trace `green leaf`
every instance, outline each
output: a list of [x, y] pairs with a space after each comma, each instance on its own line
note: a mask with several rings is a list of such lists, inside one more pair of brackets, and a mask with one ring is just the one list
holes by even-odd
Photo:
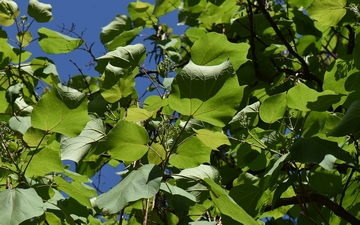
[[143, 27], [152, 28], [154, 24], [158, 24], [158, 18], [152, 14], [154, 7], [155, 6], [147, 2], [142, 2], [138, 0], [135, 2], [131, 2], [128, 6], [128, 11], [129, 15], [133, 22], [135, 27], [141, 26]]
[[74, 137], [78, 135], [82, 131], [86, 124], [90, 119], [88, 115], [87, 108], [88, 105], [85, 94], [70, 89], [67, 91], [63, 91], [59, 89], [53, 88], [50, 92], [44, 95], [34, 108], [34, 109], [31, 115], [31, 122], [33, 127], [44, 130], [48, 132], [55, 132], [63, 134], [70, 137]]
[[303, 6], [304, 7], [306, 7], [310, 5], [312, 1], [313, 0], [289, 0], [288, 3], [294, 5], [299, 8]]
[[[239, 43], [235, 44], [228, 41], [225, 35], [212, 32], [204, 35], [194, 43], [191, 50], [191, 54], [193, 63], [204, 66], [211, 66], [218, 65], [229, 59], [235, 71], [243, 64], [248, 61], [247, 56], [250, 45], [243, 43]], [[222, 43], [220, 48], [219, 43]]]
[[155, 7], [153, 12], [154, 16], [159, 17], [171, 12], [181, 5], [182, 1], [180, 0], [155, 0]]
[[42, 3], [37, 0], [30, 0], [27, 11], [28, 11], [29, 16], [33, 17], [37, 22], [48, 22], [52, 20], [53, 19], [52, 12], [52, 7], [50, 4], [46, 4]]
[[112, 66], [113, 66], [122, 68], [131, 71], [133, 70], [141, 64], [145, 58], [146, 52], [145, 46], [142, 44], [137, 44], [135, 45], [129, 45], [125, 47], [119, 47], [114, 50], [109, 52], [103, 56], [97, 58], [98, 65], [95, 68], [98, 72], [103, 73], [109, 62]]
[[133, 28], [135, 29], [122, 32], [122, 33], [114, 38], [111, 42], [106, 44], [107, 49], [111, 51], [111, 50], [115, 50], [117, 47], [129, 45], [136, 37], [140, 31], [144, 28], [140, 27]]
[[128, 96], [134, 92], [135, 82], [134, 78], [136, 74], [136, 70], [132, 72], [126, 69], [118, 68], [120, 67], [113, 66], [109, 63], [106, 67], [103, 75], [104, 79], [102, 87], [103, 92], [102, 90], [101, 94], [105, 100], [111, 103], [117, 102], [120, 99]]
[[342, 160], [348, 163], [354, 163], [354, 159], [350, 154], [339, 147], [337, 143], [326, 140], [321, 139], [317, 137], [312, 137], [310, 138], [302, 138], [292, 145], [290, 149], [290, 153], [289, 157], [301, 163], [316, 163], [325, 169], [331, 172], [333, 171], [334, 164], [337, 159]]
[[204, 144], [212, 149], [216, 149], [222, 145], [231, 145], [229, 141], [227, 136], [224, 133], [220, 132], [215, 132], [205, 129], [196, 130], [194, 129], [197, 138], [203, 142]]
[[104, 125], [101, 119], [93, 119], [87, 123], [84, 129], [80, 134], [80, 135], [74, 138], [70, 138], [65, 136], [62, 136], [60, 144], [61, 144], [61, 160], [71, 160], [77, 163], [81, 160], [90, 152], [94, 145], [103, 139], [106, 135], [106, 130]]
[[194, 43], [195, 42], [201, 38], [201, 37], [207, 33], [207, 30], [203, 28], [191, 27], [187, 29], [185, 33], [187, 38], [189, 38], [190, 41]]
[[324, 91], [322, 92], [318, 92], [310, 88], [304, 84], [300, 83], [288, 91], [287, 96], [288, 107], [299, 110], [304, 111], [308, 111], [312, 110], [317, 111], [323, 111], [328, 109], [332, 104], [336, 103], [340, 100], [340, 96], [329, 90]]
[[[191, 116], [196, 119], [221, 127], [228, 123], [235, 113], [238, 106], [242, 99], [245, 86], [239, 86], [237, 78], [234, 74], [234, 72], [230, 62], [226, 61], [219, 65], [215, 66], [199, 66], [190, 61], [181, 71], [176, 77], [171, 88], [172, 92], [169, 97], [169, 103], [171, 108], [184, 115]], [[220, 102], [223, 104], [218, 104]]]
[[38, 33], [40, 37], [39, 42], [39, 44], [41, 48], [45, 53], [49, 54], [53, 54], [68, 53], [76, 49], [83, 44], [83, 41], [79, 38], [74, 38], [60, 33], [43, 27], [38, 29]]
[[311, 188], [320, 193], [333, 195], [340, 194], [341, 194], [343, 190], [342, 181], [341, 177], [337, 171], [335, 172], [330, 172], [320, 167], [315, 168], [317, 169], [311, 171], [309, 175], [309, 184]]
[[260, 118], [265, 122], [271, 124], [275, 122], [283, 117], [287, 108], [287, 102], [286, 93], [285, 92], [271, 96], [264, 101], [262, 105], [261, 103], [260, 110]]
[[234, 128], [242, 127], [243, 128], [248, 128], [254, 126], [256, 126], [259, 120], [258, 118], [260, 103], [259, 101], [256, 102], [250, 105], [248, 105], [235, 115], [229, 123]]
[[178, 168], [189, 168], [198, 166], [203, 163], [210, 163], [210, 154], [212, 149], [204, 144], [196, 137], [190, 137], [187, 141], [178, 146], [175, 155], [171, 156], [169, 162], [169, 163]]
[[112, 130], [108, 133], [106, 141], [100, 143], [97, 148], [103, 151], [109, 151], [111, 157], [118, 160], [127, 161], [134, 161], [140, 159], [148, 150], [147, 142], [149, 142], [149, 138], [146, 130], [142, 127], [132, 122], [121, 120], [116, 125]]
[[33, 157], [26, 171], [26, 175], [29, 177], [35, 177], [44, 176], [54, 172], [54, 173], [59, 172], [64, 172], [64, 170], [60, 157], [59, 144], [56, 142], [51, 142], [53, 143], [39, 150], [41, 151], [35, 151], [29, 152], [28, 156], [29, 156]]
[[157, 143], [153, 143], [149, 149], [147, 156], [148, 160], [150, 164], [154, 164], [157, 165], [161, 163], [166, 160], [167, 153], [163, 146], [161, 144]]
[[357, 100], [352, 103], [348, 109], [345, 115], [337, 125], [331, 130], [326, 134], [329, 136], [333, 136], [338, 137], [345, 136], [351, 134], [355, 136], [356, 137], [360, 132], [360, 119], [359, 121], [360, 115], [360, 100]]
[[190, 168], [182, 170], [177, 176], [177, 174], [173, 174], [173, 178], [176, 179], [176, 185], [185, 190], [191, 194], [195, 196], [198, 202], [203, 201], [209, 197], [207, 193], [208, 189], [207, 188], [201, 181], [205, 178], [209, 178], [213, 180], [217, 183], [221, 182], [221, 177], [219, 172], [216, 167], [202, 164], [197, 167], [194, 168]]
[[42, 215], [45, 211], [44, 205], [42, 199], [37, 195], [36, 191], [32, 188], [25, 189], [19, 188], [13, 189], [8, 189], [0, 191], [0, 212], [1, 210], [0, 219], [1, 223], [6, 224], [13, 225], [17, 225], [26, 220], [35, 217]]
[[155, 115], [156, 115], [156, 111], [149, 112], [148, 110], [140, 108], [129, 108], [127, 111], [127, 116], [125, 119], [125, 120], [135, 122], [140, 122], [148, 119]]
[[262, 190], [258, 187], [251, 184], [241, 184], [239, 185], [234, 187], [230, 190], [229, 195], [230, 197], [234, 199], [237, 204], [242, 208], [250, 215], [253, 217], [256, 217], [259, 210], [259, 204], [260, 199], [263, 194], [263, 190]]
[[212, 180], [208, 178], [204, 178], [204, 180], [207, 184], [209, 186], [210, 194], [211, 198], [215, 205], [221, 213], [230, 217], [234, 220], [247, 225], [258, 225], [258, 223], [241, 207], [237, 204], [235, 202], [221, 187]]
[[119, 14], [107, 25], [104, 27], [102, 29], [100, 36], [101, 43], [105, 45], [106, 44], [114, 40], [115, 37], [119, 35], [125, 31], [130, 30], [132, 29], [131, 20], [125, 15]]
[[339, 21], [345, 16], [346, 12], [345, 6], [347, 1], [345, 0], [313, 0], [312, 4], [305, 10], [308, 12], [309, 16], [317, 20], [321, 25], [326, 26], [336, 26]]
[[[29, 45], [33, 39], [32, 35], [30, 31], [25, 31], [27, 32], [19, 32], [16, 36], [17, 39], [21, 45], [21, 47], [25, 47]], [[23, 55], [22, 57], [24, 57]]]
[[133, 171], [118, 184], [109, 191], [101, 195], [95, 200], [95, 204], [106, 214], [113, 214], [118, 212], [124, 208], [128, 203], [136, 201], [143, 198], [151, 198], [159, 191], [162, 177], [162, 173], [159, 167], [149, 164], [141, 167], [137, 170]]
[[321, 135], [325, 137], [325, 134], [332, 129], [340, 122], [341, 118], [337, 113], [333, 113], [325, 111], [326, 112], [321, 112], [311, 111], [306, 118], [304, 125], [303, 136], [306, 137], [317, 136], [321, 136]]
[[5, 26], [11, 26], [14, 22], [16, 18], [20, 13], [20, 11], [16, 2], [11, 0], [2, 0], [0, 3], [0, 25]]
[[186, 191], [181, 188], [172, 185], [168, 183], [161, 183], [160, 190], [164, 192], [167, 200], [171, 206], [172, 207], [174, 208], [176, 215], [180, 216], [185, 215], [189, 214], [188, 213], [189, 206], [195, 205], [196, 201], [196, 200], [195, 196]]
[[82, 205], [88, 207], [92, 207], [92, 205], [90, 201], [90, 198], [96, 196], [96, 190], [91, 187], [86, 185], [83, 183], [76, 180], [72, 180], [71, 183], [70, 183], [59, 176], [55, 176], [54, 180], [57, 186], [57, 189], [64, 192], [68, 195], [73, 198]]

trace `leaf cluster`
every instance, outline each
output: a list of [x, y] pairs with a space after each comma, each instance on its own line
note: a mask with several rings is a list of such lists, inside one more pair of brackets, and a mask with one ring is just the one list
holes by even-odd
[[[0, 194], [0, 221], [5, 224], [257, 224], [360, 224], [359, 156], [360, 112], [359, 4], [355, 1], [337, 0], [290, 1], [186, 0], [156, 0], [154, 4], [138, 1], [128, 4], [128, 15], [118, 15], [100, 32], [100, 41], [106, 49], [106, 54], [95, 56], [86, 40], [71, 27], [60, 32], [43, 27], [32, 33], [32, 23], [46, 23], [53, 19], [52, 6], [35, 0], [29, 0], [27, 15], [21, 16], [17, 3], [10, 0], [1, 0], [0, 5]], [[49, 55], [68, 53], [84, 49], [88, 54], [97, 76], [86, 75], [76, 63], [76, 59], [70, 60], [81, 73], [70, 78], [67, 84], [61, 83], [55, 64]], [[102, 192], [90, 179], [106, 164], [116, 167], [121, 162], [127, 169], [120, 173], [122, 181], [108, 191]], [[178, 24], [188, 26], [184, 34], [174, 34], [169, 24], [159, 22], [163, 16], [178, 11]], [[153, 33], [147, 40], [152, 48], [136, 42], [137, 35], [149, 27]], [[135, 90], [135, 81], [144, 76], [151, 83], [145, 90]], [[38, 44], [45, 54], [33, 56], [27, 46]], [[7, 30], [9, 26], [17, 27], [17, 37], [8, 37]], [[71, 160], [77, 165], [73, 171], [63, 165], [63, 160]], [[143, 63], [146, 59], [154, 62], [156, 68], [144, 68]]]

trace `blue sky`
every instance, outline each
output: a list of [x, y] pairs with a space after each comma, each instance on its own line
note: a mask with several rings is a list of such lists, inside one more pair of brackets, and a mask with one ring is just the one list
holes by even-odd
[[[57, 31], [61, 30], [60, 26], [65, 25], [66, 28], [70, 28], [74, 23], [76, 27], [75, 31], [80, 34], [84, 31], [83, 38], [89, 45], [94, 42], [93, 53], [97, 58], [106, 53], [105, 47], [100, 43], [100, 36], [101, 28], [105, 26], [113, 20], [117, 14], [127, 14], [127, 7], [130, 2], [134, 2], [137, 0], [87, 0], [60, 0], [62, 1], [41, 0], [40, 2], [49, 4], [53, 7], [52, 11], [54, 19], [47, 23], [38, 23], [34, 22], [31, 26], [30, 30], [34, 38], [38, 37], [37, 32], [38, 28], [45, 27]], [[77, 69], [69, 60], [75, 61], [77, 65], [82, 68], [84, 74], [94, 76], [101, 76], [97, 72], [92, 69], [84, 66], [92, 59], [87, 52], [79, 50], [66, 54], [56, 55], [48, 55], [42, 52], [42, 51], [36, 42], [30, 44], [26, 49], [33, 53], [30, 61], [33, 57], [46, 56], [55, 62], [61, 81], [66, 83], [70, 77], [79, 73]], [[107, 165], [102, 168], [99, 182], [97, 174], [93, 180], [95, 184], [100, 184], [99, 188], [104, 192], [114, 186], [121, 180], [120, 176], [115, 174], [123, 169], [122, 164], [116, 168]], [[160, 18], [160, 22], [166, 22], [169, 27], [173, 27], [176, 34], [182, 34], [186, 28], [183, 26], [177, 26], [177, 10], [167, 15]], [[149, 51], [151, 48], [150, 41], [144, 41], [145, 37], [155, 32], [149, 29], [144, 29], [132, 44], [139, 43], [144, 43]], [[27, 9], [28, 1], [23, 1], [15, 0], [20, 8], [20, 15], [27, 15]], [[148, 84], [144, 78], [136, 79], [138, 90], [146, 88]], [[8, 32], [9, 38], [15, 39], [16, 31], [15, 26], [3, 28]], [[144, 66], [149, 69], [156, 69], [156, 65], [151, 64], [147, 58], [144, 62]], [[155, 0], [149, 1], [143, 0], [143, 2], [147, 2], [154, 4]], [[70, 164], [74, 169], [74, 164], [68, 161], [64, 164]], [[140, 96], [143, 93], [139, 91]]]

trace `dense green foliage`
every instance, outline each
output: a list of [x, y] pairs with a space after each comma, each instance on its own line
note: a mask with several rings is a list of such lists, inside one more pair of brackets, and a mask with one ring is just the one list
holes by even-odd
[[[359, 163], [360, 149], [358, 143], [360, 136], [360, 53], [359, 0], [289, 0], [285, 1], [225, 0], [156, 0], [154, 5], [139, 1], [128, 4], [128, 15], [119, 15], [101, 30], [100, 40], [107, 50], [107, 54], [95, 56], [86, 40], [70, 28], [66, 34], [43, 27], [33, 32], [31, 24], [45, 23], [53, 19], [51, 5], [34, 0], [30, 0], [26, 15], [21, 15], [15, 1], [1, 0], [0, 5], [0, 206], [0, 220], [2, 224], [169, 224], [215, 225], [222, 224], [360, 224], [360, 172]], [[82, 74], [71, 77], [67, 84], [62, 84], [54, 63], [47, 54], [62, 54], [79, 49], [86, 50], [93, 61], [98, 77]], [[105, 164], [116, 166], [123, 162], [128, 169], [121, 174], [123, 180], [110, 190], [101, 194], [89, 185], [91, 177]], [[184, 34], [173, 34], [171, 24], [158, 24], [159, 18], [178, 9], [178, 23], [189, 26]], [[150, 27], [153, 50], [133, 41], [138, 34]], [[146, 90], [135, 90], [135, 82], [139, 77], [147, 77], [152, 83]], [[45, 55], [31, 55], [26, 46], [39, 44]], [[70, 171], [61, 160], [70, 160], [76, 163], [76, 171]], [[152, 60], [158, 68], [143, 68], [143, 60]], [[8, 37], [7, 29], [11, 25], [18, 30], [16, 37]], [[151, 93], [142, 98], [143, 91]]]

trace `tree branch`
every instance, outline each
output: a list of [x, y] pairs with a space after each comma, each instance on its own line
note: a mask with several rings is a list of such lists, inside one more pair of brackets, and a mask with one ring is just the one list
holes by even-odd
[[[357, 218], [348, 212], [341, 206], [335, 203], [326, 197], [316, 193], [309, 193], [308, 196], [302, 196], [298, 195], [301, 199], [302, 203], [316, 202], [321, 204], [328, 208], [329, 209], [335, 214], [341, 218], [352, 224], [360, 224], [360, 219]], [[278, 200], [274, 205], [270, 204], [266, 206], [264, 211], [266, 212], [284, 206], [297, 204], [299, 203], [297, 197], [293, 197], [289, 198], [283, 198]]]

